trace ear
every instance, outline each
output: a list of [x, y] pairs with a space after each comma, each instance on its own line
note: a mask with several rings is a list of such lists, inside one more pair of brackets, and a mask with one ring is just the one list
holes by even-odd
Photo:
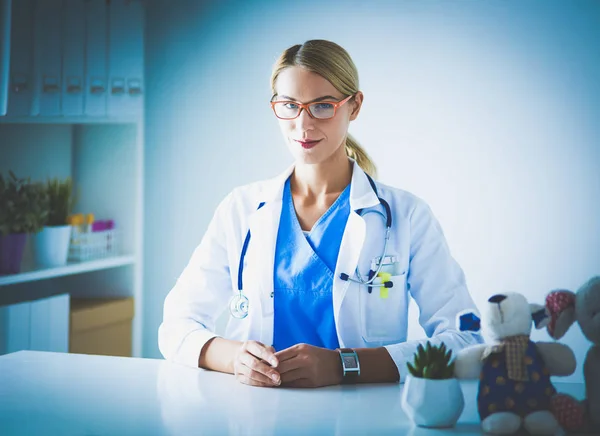
[[351, 113], [350, 120], [351, 121], [355, 120], [357, 118], [363, 103], [364, 95], [361, 91], [358, 91], [353, 99], [351, 99], [350, 104], [351, 102], [354, 106]]
[[547, 330], [550, 336], [555, 339], [560, 339], [568, 330], [575, 320], [575, 301], [576, 297], [573, 292], [566, 290], [557, 290], [550, 292], [546, 298], [546, 307], [549, 311], [550, 315], [550, 321], [547, 327]]
[[540, 329], [546, 327], [549, 323], [551, 318], [549, 310], [544, 306], [530, 302], [529, 306], [533, 321], [536, 329]]

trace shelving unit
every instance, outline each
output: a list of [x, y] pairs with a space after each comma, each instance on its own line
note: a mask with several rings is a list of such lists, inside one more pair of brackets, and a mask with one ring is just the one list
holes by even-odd
[[[64, 1], [0, 0], [2, 10], [13, 10], [10, 49], [10, 77], [1, 95], [8, 97], [7, 114], [0, 114], [0, 172], [11, 170], [19, 177], [30, 177], [32, 181], [71, 177], [79, 196], [74, 212], [93, 213], [96, 219], [113, 219], [119, 232], [121, 252], [115, 256], [81, 262], [71, 262], [62, 267], [41, 269], [34, 266], [31, 243], [26, 247], [21, 273], [0, 277], [0, 308], [25, 302], [42, 301], [50, 297], [67, 294], [79, 298], [134, 297], [132, 352], [133, 357], [142, 357], [142, 339], [143, 179], [144, 145], [143, 80], [143, 3], [139, 0], [76, 0]], [[14, 85], [24, 77], [30, 80], [29, 87], [15, 94]], [[73, 84], [81, 84], [80, 92], [72, 92]], [[57, 81], [58, 91], [52, 88], [53, 81]]]
[[0, 276], [0, 286], [4, 286], [21, 283], [33, 282], [39, 280], [49, 279], [100, 270], [128, 265], [134, 265], [136, 261], [134, 256], [117, 256], [108, 258], [92, 260], [86, 262], [68, 263], [67, 265], [53, 268], [34, 269], [29, 271], [22, 271], [17, 274]]

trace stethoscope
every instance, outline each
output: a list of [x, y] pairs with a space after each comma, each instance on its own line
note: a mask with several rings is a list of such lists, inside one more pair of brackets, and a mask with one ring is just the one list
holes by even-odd
[[[378, 265], [376, 269], [371, 268], [366, 281], [362, 276], [357, 267], [355, 272], [357, 279], [351, 278], [347, 273], [340, 273], [340, 279], [344, 281], [349, 281], [370, 287], [382, 287], [389, 288], [393, 287], [393, 281], [386, 281], [382, 283], [373, 283], [378, 277], [387, 255], [387, 247], [390, 237], [392, 222], [392, 217], [389, 204], [382, 198], [378, 196], [378, 192], [375, 184], [372, 178], [367, 174], [366, 175], [373, 190], [377, 196], [380, 203], [384, 208], [386, 213], [385, 217], [377, 210], [369, 210], [363, 214], [363, 208], [356, 211], [359, 215], [363, 216], [369, 213], [376, 213], [385, 218], [386, 229], [382, 254], [378, 259]], [[238, 293], [231, 297], [229, 304], [229, 309], [232, 316], [239, 319], [247, 318], [249, 306], [249, 301], [243, 292], [243, 268], [244, 260], [251, 236], [250, 230], [248, 230], [244, 242], [240, 256], [238, 271]], [[266, 202], [261, 202], [258, 207], [257, 210], [263, 207]]]

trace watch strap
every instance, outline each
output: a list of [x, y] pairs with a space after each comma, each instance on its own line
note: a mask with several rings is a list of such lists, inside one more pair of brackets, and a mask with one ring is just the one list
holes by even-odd
[[[360, 374], [360, 367], [358, 357], [356, 351], [350, 348], [338, 348], [338, 353], [339, 351], [342, 367], [343, 375], [342, 380], [342, 384], [355, 383], [358, 378]], [[357, 368], [348, 369], [345, 365], [343, 357], [344, 354], [350, 354], [354, 356], [356, 363]]]

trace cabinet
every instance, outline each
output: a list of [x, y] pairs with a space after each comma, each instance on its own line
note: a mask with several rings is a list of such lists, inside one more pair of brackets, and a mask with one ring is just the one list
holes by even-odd
[[69, 348], [68, 338], [69, 330], [69, 307], [70, 299], [68, 293], [47, 298], [41, 298], [32, 302], [24, 302], [0, 307], [0, 333], [0, 354], [4, 354], [24, 350], [67, 352]]
[[[144, 119], [143, 34], [144, 12], [143, 3], [137, 0], [0, 0], [0, 24], [2, 67], [0, 80], [0, 172], [11, 170], [18, 176], [43, 181], [50, 177], [72, 177], [78, 192], [78, 200], [74, 212], [93, 213], [97, 219], [113, 219], [118, 230], [121, 250], [114, 256], [67, 264], [56, 268], [38, 269], [33, 262], [30, 241], [26, 249], [20, 274], [0, 276], [0, 313], [12, 313], [11, 319], [30, 308], [30, 317], [35, 318], [34, 327], [46, 324], [59, 325], [55, 319], [44, 318], [43, 313], [32, 309], [36, 303], [60, 296], [64, 308], [64, 298], [134, 298], [132, 356], [141, 356], [142, 332], [143, 188], [143, 127]], [[0, 315], [0, 342], [15, 332]], [[1, 112], [3, 101], [7, 112]], [[65, 317], [68, 323], [68, 308]]]

